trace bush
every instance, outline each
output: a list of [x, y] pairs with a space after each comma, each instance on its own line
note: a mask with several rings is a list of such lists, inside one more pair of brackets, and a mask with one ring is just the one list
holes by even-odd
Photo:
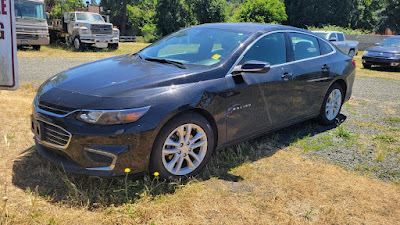
[[247, 0], [242, 7], [238, 12], [236, 16], [237, 20], [241, 22], [251, 22], [270, 23], [286, 21], [287, 20], [287, 16], [284, 3], [278, 0]]
[[368, 30], [355, 29], [345, 28], [339, 26], [333, 25], [323, 25], [319, 27], [309, 26], [307, 26], [307, 29], [311, 31], [333, 31], [342, 32], [345, 34], [350, 35], [354, 35], [369, 34], [372, 32]]

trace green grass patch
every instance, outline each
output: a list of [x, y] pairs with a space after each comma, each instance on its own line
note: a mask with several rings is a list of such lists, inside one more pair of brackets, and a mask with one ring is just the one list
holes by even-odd
[[372, 139], [377, 140], [381, 142], [388, 143], [394, 143], [396, 141], [392, 136], [386, 135], [377, 135], [372, 137], [374, 138]]
[[388, 117], [387, 119], [388, 121], [400, 123], [400, 117]]
[[351, 132], [348, 131], [341, 125], [340, 124], [334, 132], [334, 134], [338, 137], [345, 139], [349, 139], [348, 140], [352, 138], [352, 136]]

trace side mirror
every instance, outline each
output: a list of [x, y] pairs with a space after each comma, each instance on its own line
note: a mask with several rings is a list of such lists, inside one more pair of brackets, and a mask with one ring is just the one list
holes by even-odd
[[375, 43], [375, 46], [380, 46], [380, 43]]
[[266, 62], [259, 61], [255, 60], [251, 60], [244, 63], [241, 67], [237, 68], [235, 68], [233, 72], [236, 73], [246, 72], [249, 73], [265, 73], [269, 71], [271, 66], [270, 63]]
[[330, 38], [329, 41], [334, 42], [338, 40], [335, 38]]

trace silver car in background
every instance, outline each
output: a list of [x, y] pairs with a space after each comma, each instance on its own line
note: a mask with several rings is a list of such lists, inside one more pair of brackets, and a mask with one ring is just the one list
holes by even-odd
[[358, 54], [359, 45], [359, 41], [347, 41], [344, 34], [342, 32], [330, 31], [313, 31], [313, 33], [317, 34], [317, 35], [326, 39], [330, 41], [336, 46], [344, 53], [350, 55], [348, 56], [353, 57]]

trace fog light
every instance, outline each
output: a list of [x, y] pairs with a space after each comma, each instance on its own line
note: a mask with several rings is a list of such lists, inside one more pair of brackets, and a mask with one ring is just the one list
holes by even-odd
[[399, 66], [400, 63], [391, 63], [390, 65], [394, 67]]

